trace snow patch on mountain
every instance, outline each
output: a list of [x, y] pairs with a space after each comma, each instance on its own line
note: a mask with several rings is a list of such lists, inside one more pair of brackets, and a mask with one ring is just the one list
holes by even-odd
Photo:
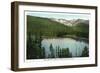
[[89, 24], [89, 20], [79, 19], [71, 19], [73, 20], [62, 19], [50, 18], [52, 21], [55, 21], [63, 24], [69, 26], [75, 26], [80, 23]]

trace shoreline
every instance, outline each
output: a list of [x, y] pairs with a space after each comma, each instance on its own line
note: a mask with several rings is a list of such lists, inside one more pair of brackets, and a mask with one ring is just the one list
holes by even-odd
[[80, 41], [84, 41], [88, 43], [89, 43], [89, 39], [87, 38], [74, 36], [75, 35], [66, 35], [61, 37], [57, 37], [53, 36], [55, 37], [42, 36], [43, 39], [53, 39], [51, 38], [55, 39], [68, 38], [75, 39], [73, 40]]

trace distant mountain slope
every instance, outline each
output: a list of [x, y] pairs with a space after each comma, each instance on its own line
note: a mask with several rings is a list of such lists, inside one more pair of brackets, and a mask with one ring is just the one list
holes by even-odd
[[[84, 37], [88, 38], [89, 30], [89, 21], [85, 22], [87, 21], [79, 19], [78, 20], [74, 20], [70, 21], [66, 20], [63, 19], [63, 21], [61, 19], [62, 22], [60, 22], [56, 21], [52, 19], [52, 21], [50, 18], [46, 18], [31, 16], [27, 15], [27, 34], [31, 33], [32, 34], [38, 35], [41, 34], [43, 36], [54, 36], [52, 37], [57, 36], [55, 37], [66, 35], [74, 35], [82, 37]], [[64, 20], [65, 21], [67, 22], [65, 22], [63, 23]], [[72, 24], [72, 26], [68, 26], [71, 25]]]
[[89, 20], [78, 19], [74, 21], [73, 24], [76, 25], [82, 23], [86, 25], [89, 25]]
[[52, 21], [55, 21], [63, 24], [68, 26], [72, 26], [73, 25], [71, 21], [70, 20], [62, 19], [50, 18]]
[[77, 33], [77, 36], [81, 36], [84, 37], [89, 38], [89, 24], [84, 23], [80, 22], [79, 24], [78, 22], [76, 26], [73, 26], [74, 32]]
[[66, 26], [58, 22], [54, 21], [51, 20], [47, 18], [42, 18], [40, 17], [30, 16], [28, 14], [27, 19], [27, 32], [29, 33], [30, 32], [34, 34], [38, 34], [39, 32], [44, 35], [51, 36], [52, 35], [56, 36], [58, 33], [63, 32], [61, 33], [66, 33], [71, 31], [71, 28], [68, 26]]
[[68, 20], [66, 19], [62, 19], [50, 18], [52, 21], [55, 21], [63, 24], [69, 26], [75, 26], [80, 23], [83, 23], [88, 25], [89, 24], [89, 20], [77, 19]]

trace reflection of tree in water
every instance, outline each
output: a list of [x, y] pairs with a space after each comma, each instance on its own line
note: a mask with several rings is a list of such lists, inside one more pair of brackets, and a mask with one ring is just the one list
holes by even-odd
[[55, 51], [52, 45], [53, 44], [50, 44], [50, 51], [51, 55], [49, 55], [49, 58], [63, 58], [72, 57], [72, 55], [68, 48], [61, 48], [58, 46], [57, 46]]
[[49, 57], [54, 58], [55, 57], [54, 53], [54, 49], [52, 45], [53, 44], [50, 44], [50, 48], [51, 56]]
[[[69, 58], [73, 57], [72, 54], [72, 52], [70, 52], [69, 48], [60, 48], [58, 45], [54, 51], [54, 49], [51, 43], [50, 45], [50, 49], [49, 47], [50, 51], [50, 55], [49, 53], [48, 58], [67, 58], [71, 57]], [[85, 46], [83, 50], [81, 55], [79, 56], [78, 55], [78, 51], [79, 53], [78, 48], [77, 46], [76, 50], [76, 56], [75, 57], [88, 57], [89, 55], [89, 51], [87, 47]]]
[[[49, 47], [50, 53], [49, 52], [48, 57], [46, 57], [46, 53], [48, 52], [45, 51], [45, 47], [41, 47], [41, 43], [42, 39], [41, 34], [37, 35], [28, 34], [27, 41], [27, 52], [26, 56], [27, 54], [27, 59], [38, 59], [51, 58], [66, 58], [73, 57], [72, 54], [72, 52], [70, 52], [69, 48], [61, 48], [58, 46], [57, 45], [55, 50], [53, 46], [51, 43]], [[88, 57], [89, 55], [89, 49], [86, 47], [85, 46], [80, 57]], [[77, 56], [78, 48], [76, 48], [76, 49], [76, 57], [79, 57]]]
[[85, 48], [83, 49], [81, 57], [89, 57], [89, 49], [87, 47], [83, 47]]

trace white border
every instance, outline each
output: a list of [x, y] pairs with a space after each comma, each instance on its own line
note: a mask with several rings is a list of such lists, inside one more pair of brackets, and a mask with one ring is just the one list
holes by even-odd
[[[30, 67], [28, 68], [33, 67], [31, 68], [38, 67], [42, 67], [55, 66], [70, 65], [76, 65], [91, 64], [95, 64], [95, 10], [93, 9], [85, 9], [73, 8], [69, 8], [65, 7], [67, 8], [59, 7], [54, 7], [38, 6], [30, 6], [32, 5], [28, 6], [27, 5], [23, 6], [25, 5], [20, 5], [19, 8], [19, 43], [18, 41], [19, 45], [19, 68], [26, 68]], [[28, 10], [41, 11], [52, 11], [59, 12], [63, 11], [64, 12], [69, 12], [67, 11], [71, 12], [84, 13], [89, 13], [91, 14], [90, 19], [90, 23], [89, 32], [90, 30], [89, 35], [89, 58], [74, 58], [70, 59], [72, 58], [62, 59], [60, 59], [46, 60], [41, 59], [43, 60], [31, 60], [27, 62], [25, 60], [25, 56], [24, 58], [25, 51], [24, 53], [25, 49], [25, 44], [23, 43], [27, 42], [25, 40], [26, 37], [24, 38], [24, 33], [25, 33], [25, 35], [27, 34], [25, 32], [26, 32], [26, 30], [24, 31], [24, 25], [26, 28], [26, 22], [24, 22], [24, 10]], [[26, 21], [26, 16], [25, 19]]]

